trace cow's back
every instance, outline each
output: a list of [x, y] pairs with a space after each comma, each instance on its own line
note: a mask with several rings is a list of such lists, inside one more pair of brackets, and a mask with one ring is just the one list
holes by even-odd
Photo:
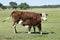
[[[21, 16], [23, 17], [21, 18], [25, 19], [23, 23], [23, 24], [28, 25], [36, 26], [37, 25], [41, 22], [41, 15], [39, 14], [37, 14], [33, 12], [22, 12], [25, 14]], [[32, 19], [27, 19], [30, 18]]]

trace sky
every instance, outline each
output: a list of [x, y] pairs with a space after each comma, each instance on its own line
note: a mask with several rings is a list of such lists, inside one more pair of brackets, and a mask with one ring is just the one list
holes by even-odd
[[1, 3], [4, 5], [9, 5], [9, 2], [13, 1], [11, 2], [16, 2], [17, 4], [24, 3], [25, 3], [25, 2], [31, 6], [36, 6], [47, 5], [58, 5], [56, 4], [60, 5], [60, 0], [0, 0], [0, 4]]

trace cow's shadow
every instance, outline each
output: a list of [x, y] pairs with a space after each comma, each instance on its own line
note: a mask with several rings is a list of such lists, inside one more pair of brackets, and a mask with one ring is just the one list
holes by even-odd
[[[56, 32], [42, 32], [42, 34], [54, 34]], [[38, 32], [31, 32], [31, 34], [41, 34]]]
[[[31, 32], [31, 34], [41, 34], [38, 32]], [[50, 34], [47, 32], [42, 32], [42, 34]]]
[[[42, 34], [54, 34], [56, 32], [42, 32]], [[31, 34], [41, 34], [38, 32], [31, 32]], [[27, 32], [17, 32], [20, 33], [29, 33]]]

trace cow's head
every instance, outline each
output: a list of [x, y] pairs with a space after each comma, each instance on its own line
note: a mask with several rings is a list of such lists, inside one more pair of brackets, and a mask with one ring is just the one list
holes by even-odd
[[43, 13], [39, 14], [41, 15], [41, 20], [46, 21], [47, 20], [47, 16], [48, 14]]

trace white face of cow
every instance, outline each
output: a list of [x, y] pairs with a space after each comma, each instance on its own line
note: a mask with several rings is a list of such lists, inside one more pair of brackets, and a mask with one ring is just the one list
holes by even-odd
[[47, 19], [47, 14], [43, 13], [42, 14], [41, 20], [42, 19], [44, 21], [48, 20]]

